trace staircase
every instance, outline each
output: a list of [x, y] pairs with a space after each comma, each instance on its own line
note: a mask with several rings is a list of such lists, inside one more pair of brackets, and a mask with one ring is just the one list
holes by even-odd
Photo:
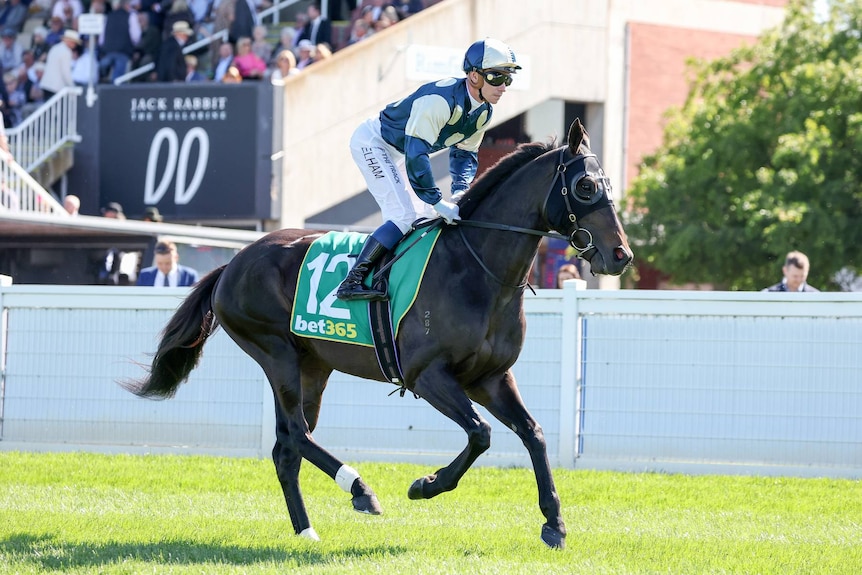
[[0, 178], [2, 182], [0, 193], [0, 209], [54, 214], [64, 218], [68, 215], [61, 205], [46, 189], [56, 182], [73, 164], [73, 146], [81, 140], [77, 128], [77, 103], [83, 89], [77, 87], [63, 89], [17, 126], [6, 131], [10, 154], [0, 154]]

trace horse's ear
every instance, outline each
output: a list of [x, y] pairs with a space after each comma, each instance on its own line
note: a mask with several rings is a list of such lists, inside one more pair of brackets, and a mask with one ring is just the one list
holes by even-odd
[[572, 154], [577, 154], [582, 143], [585, 143], [588, 148], [589, 146], [589, 136], [582, 124], [579, 118], [576, 118], [570, 128], [568, 135], [568, 142], [570, 150]]

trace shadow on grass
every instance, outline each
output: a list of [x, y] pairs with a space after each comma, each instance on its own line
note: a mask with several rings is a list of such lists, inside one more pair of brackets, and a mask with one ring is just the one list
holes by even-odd
[[319, 564], [343, 558], [347, 559], [401, 555], [407, 550], [400, 546], [376, 546], [362, 547], [356, 546], [335, 550], [320, 551], [312, 549], [286, 549], [275, 547], [246, 547], [231, 545], [208, 544], [190, 540], [171, 540], [153, 543], [114, 543], [96, 544], [61, 541], [50, 536], [19, 533], [0, 538], [0, 555], [4, 555], [13, 562], [23, 562], [49, 570], [53, 570], [119, 565], [126, 561], [137, 561], [165, 565], [204, 564], [251, 565], [259, 563], [289, 563], [301, 566]]

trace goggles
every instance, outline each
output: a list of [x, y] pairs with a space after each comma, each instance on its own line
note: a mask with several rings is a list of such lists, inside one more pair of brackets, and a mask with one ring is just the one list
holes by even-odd
[[497, 87], [503, 85], [510, 86], [513, 81], [511, 74], [492, 71], [481, 71], [481, 73], [486, 82], [492, 86]]

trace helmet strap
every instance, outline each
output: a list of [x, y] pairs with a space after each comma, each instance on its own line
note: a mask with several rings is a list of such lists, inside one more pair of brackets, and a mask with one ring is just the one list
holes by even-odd
[[478, 82], [473, 80], [468, 73], [468, 78], [472, 86], [478, 90], [479, 98], [480, 102], [487, 102], [482, 92], [482, 87], [483, 89], [485, 83], [483, 78], [481, 74], [479, 74], [478, 70], [474, 68], [471, 72], [477, 73], [479, 78]]

